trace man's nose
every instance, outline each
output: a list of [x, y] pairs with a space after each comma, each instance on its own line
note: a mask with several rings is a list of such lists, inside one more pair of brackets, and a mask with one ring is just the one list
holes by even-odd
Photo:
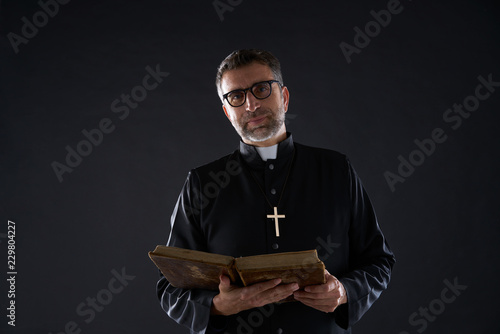
[[256, 111], [260, 106], [260, 100], [255, 97], [250, 91], [247, 92], [246, 101], [246, 110], [252, 112]]

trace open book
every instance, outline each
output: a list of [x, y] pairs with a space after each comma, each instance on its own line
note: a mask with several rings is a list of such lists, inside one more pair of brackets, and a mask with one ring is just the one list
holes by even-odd
[[158, 245], [153, 252], [149, 252], [149, 256], [167, 279], [174, 287], [190, 289], [195, 288], [218, 290], [219, 276], [223, 274], [229, 277], [232, 283], [242, 286], [247, 286], [252, 284], [277, 278], [281, 278], [283, 284], [297, 282], [300, 288], [310, 285], [325, 283], [324, 264], [318, 257], [316, 250], [259, 255], [236, 258], [228, 256], [168, 246]]

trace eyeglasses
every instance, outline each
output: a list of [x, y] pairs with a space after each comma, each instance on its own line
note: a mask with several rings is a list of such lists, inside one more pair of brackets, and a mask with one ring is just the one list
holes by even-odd
[[281, 85], [278, 80], [267, 80], [269, 81], [264, 81], [256, 83], [249, 88], [243, 89], [234, 90], [223, 95], [223, 99], [226, 99], [232, 107], [238, 107], [243, 105], [246, 101], [247, 91], [251, 91], [252, 95], [256, 98], [260, 100], [266, 99], [271, 95], [272, 91], [272, 85], [275, 81]]

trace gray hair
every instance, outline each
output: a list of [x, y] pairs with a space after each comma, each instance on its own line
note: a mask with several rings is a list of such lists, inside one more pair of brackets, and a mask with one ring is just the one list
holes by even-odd
[[223, 91], [222, 93], [221, 83], [223, 74], [227, 71], [239, 68], [252, 63], [257, 62], [268, 66], [272, 72], [275, 80], [279, 81], [282, 86], [283, 82], [280, 64], [278, 59], [268, 51], [255, 49], [243, 49], [234, 51], [225, 58], [218, 67], [216, 78], [216, 85], [219, 96], [222, 100]]

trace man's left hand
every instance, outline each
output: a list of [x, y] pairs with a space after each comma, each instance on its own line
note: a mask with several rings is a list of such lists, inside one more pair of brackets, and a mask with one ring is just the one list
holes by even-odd
[[347, 295], [344, 287], [340, 281], [336, 277], [332, 275], [325, 269], [325, 273], [326, 283], [317, 285], [313, 285], [305, 287], [304, 290], [294, 291], [294, 298], [306, 305], [324, 312], [333, 312], [338, 306], [347, 302]]

